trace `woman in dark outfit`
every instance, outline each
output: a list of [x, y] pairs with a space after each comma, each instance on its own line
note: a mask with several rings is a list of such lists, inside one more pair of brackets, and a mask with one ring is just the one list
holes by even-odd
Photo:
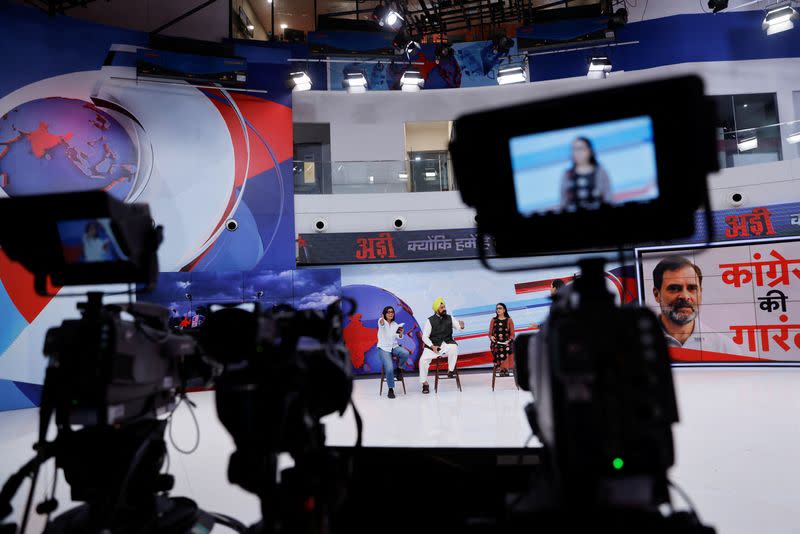
[[561, 209], [567, 211], [572, 211], [582, 209], [596, 209], [605, 204], [611, 204], [613, 200], [609, 175], [605, 169], [599, 164], [591, 141], [584, 137], [578, 137], [573, 142], [571, 148], [571, 158], [572, 166], [564, 175], [561, 186]]
[[508, 369], [513, 366], [513, 341], [515, 336], [513, 320], [509, 316], [506, 306], [502, 303], [498, 303], [496, 307], [496, 316], [490, 321], [489, 330], [489, 334], [491, 342], [491, 350], [495, 367], [499, 369], [501, 376], [508, 376]]

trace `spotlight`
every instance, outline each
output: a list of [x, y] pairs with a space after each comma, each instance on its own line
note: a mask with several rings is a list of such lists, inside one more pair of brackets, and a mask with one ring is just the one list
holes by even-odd
[[406, 70], [401, 77], [400, 82], [401, 91], [406, 92], [417, 92], [424, 86], [424, 80], [420, 72], [416, 70]]
[[392, 43], [396, 53], [405, 55], [410, 62], [412, 56], [416, 54], [421, 48], [419, 42], [415, 41], [404, 32], [400, 32], [395, 37]]
[[708, 8], [712, 10], [714, 14], [725, 9], [728, 7], [729, 1], [727, 0], [708, 0]]
[[280, 26], [280, 28], [284, 30], [288, 28], [288, 24], [284, 23], [281, 23]]
[[737, 145], [739, 152], [749, 151], [758, 148], [758, 140], [756, 136], [751, 136], [753, 137], [746, 138], [740, 141], [738, 141]]
[[587, 76], [591, 79], [602, 79], [608, 77], [609, 73], [612, 69], [612, 65], [610, 59], [605, 56], [597, 56], [590, 58]]
[[743, 194], [739, 192], [734, 192], [729, 195], [729, 200], [730, 204], [734, 207], [738, 207], [743, 204], [745, 199]]
[[762, 24], [762, 29], [766, 31], [767, 35], [771, 35], [792, 29], [795, 26], [793, 21], [798, 19], [798, 12], [790, 5], [783, 5], [785, 6], [770, 9], [767, 13]]
[[612, 29], [616, 29], [622, 27], [628, 23], [628, 11], [624, 8], [620, 8], [610, 16], [609, 20], [609, 24]]
[[225, 227], [227, 230], [232, 232], [237, 230], [239, 226], [239, 224], [236, 220], [232, 218], [233, 219], [228, 219], [225, 224]]
[[525, 70], [522, 66], [506, 66], [498, 69], [497, 82], [500, 85], [504, 85], [525, 82], [527, 81]]
[[385, 5], [381, 4], [376, 7], [373, 11], [372, 18], [382, 27], [386, 26], [392, 29], [398, 29], [402, 24], [404, 20], [396, 11]]
[[404, 229], [406, 225], [406, 221], [405, 217], [401, 216], [397, 216], [393, 221], [393, 226], [394, 230], [399, 230], [397, 231]]
[[368, 84], [363, 72], [349, 72], [351, 73], [346, 73], [343, 82], [343, 86], [347, 91], [349, 93], [362, 93], [366, 92]]
[[791, 144], [795, 144], [800, 143], [800, 131], [799, 131], [786, 137], [786, 141]]
[[498, 54], [503, 55], [508, 55], [513, 47], [514, 45], [514, 40], [503, 35], [498, 35], [500, 36], [495, 36], [492, 40], [493, 44], [493, 48]]
[[250, 31], [254, 31], [255, 27], [253, 24], [248, 24], [246, 27], [247, 30]]
[[290, 73], [287, 82], [287, 86], [293, 91], [306, 91], [310, 90], [312, 86], [312, 82], [308, 74], [304, 71]]
[[437, 64], [441, 61], [450, 57], [453, 53], [453, 49], [449, 44], [445, 43], [438, 43], [435, 48], [435, 61]]

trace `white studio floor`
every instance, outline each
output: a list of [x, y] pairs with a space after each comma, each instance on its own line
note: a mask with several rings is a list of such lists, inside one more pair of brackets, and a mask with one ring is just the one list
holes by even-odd
[[[723, 534], [748, 534], [759, 531], [775, 534], [799, 532], [796, 511], [800, 490], [800, 466], [796, 452], [800, 443], [800, 368], [763, 369], [679, 368], [674, 371], [681, 421], [675, 428], [676, 464], [670, 475], [693, 499], [703, 520]], [[499, 379], [496, 390], [492, 393], [489, 373], [462, 374], [463, 392], [458, 392], [453, 379], [440, 383], [439, 394], [422, 395], [417, 377], [407, 376], [408, 395], [403, 395], [401, 386], [397, 398], [378, 397], [379, 379], [356, 380], [354, 386], [354, 399], [364, 420], [364, 446], [464, 447], [521, 446], [531, 435], [522, 411], [531, 394], [514, 388], [513, 378]], [[192, 498], [205, 509], [226, 513], [250, 524], [258, 518], [258, 500], [227, 482], [227, 462], [234, 445], [215, 415], [213, 392], [194, 394], [201, 431], [199, 450], [188, 456], [181, 455], [170, 445], [171, 472], [177, 480], [173, 494]], [[36, 409], [0, 413], [0, 484], [30, 456], [36, 433]], [[344, 417], [326, 417], [329, 445], [349, 445], [355, 442], [355, 422], [349, 410]], [[175, 418], [174, 434], [181, 448], [188, 448], [194, 443], [194, 425], [182, 406]], [[59, 483], [60, 512], [69, 507], [68, 489], [62, 479]], [[38, 496], [53, 478], [50, 465], [41, 472]], [[15, 514], [19, 513], [28, 489], [15, 500]], [[28, 532], [41, 532], [41, 522], [37, 523]]]

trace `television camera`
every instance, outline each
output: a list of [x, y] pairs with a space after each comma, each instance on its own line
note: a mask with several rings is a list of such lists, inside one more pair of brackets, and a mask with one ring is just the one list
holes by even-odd
[[[701, 80], [693, 75], [630, 85], [623, 85], [463, 116], [456, 121], [450, 150], [463, 201], [476, 209], [479, 234], [492, 237], [498, 255], [518, 257], [549, 253], [619, 250], [639, 244], [689, 237], [696, 231], [695, 214], [705, 208], [707, 230], [711, 230], [706, 176], [717, 169], [713, 104], [705, 97]], [[617, 306], [605, 283], [603, 256], [579, 260], [580, 275], [555, 296], [548, 319], [537, 334], [519, 335], [516, 342], [516, 369], [519, 385], [535, 395], [525, 411], [531, 427], [544, 446], [548, 476], [515, 504], [515, 517], [572, 531], [604, 525], [623, 532], [714, 532], [689, 513], [660, 514], [659, 506], [671, 505], [667, 472], [675, 460], [671, 425], [679, 420], [667, 346], [657, 318], [649, 309]], [[481, 247], [482, 262], [491, 269], [501, 269], [490, 263]], [[494, 176], [490, 187], [485, 176]]]
[[[31, 497], [40, 465], [53, 457], [69, 483], [73, 500], [87, 503], [48, 521], [58, 504], [54, 496], [37, 506], [37, 512], [48, 514], [47, 532], [192, 532], [219, 524], [244, 532], [246, 527], [231, 517], [201, 511], [192, 500], [166, 496], [174, 483], [172, 476], [160, 473], [167, 452], [163, 436], [170, 414], [189, 386], [215, 385], [218, 415], [238, 447], [230, 459], [229, 480], [261, 497], [264, 520], [250, 532], [290, 532], [313, 529], [344, 482], [346, 464], [324, 448], [325, 437], [321, 417], [346, 408], [350, 400], [351, 378], [342, 338], [340, 303], [335, 303], [325, 311], [299, 311], [285, 305], [269, 310], [224, 306], [209, 313], [201, 328], [175, 332], [169, 327], [170, 311], [162, 306], [141, 302], [102, 304], [103, 292], [89, 291], [85, 302], [78, 303], [81, 319], [69, 319], [47, 332], [43, 351], [49, 360], [42, 395], [36, 456], [7, 481], [0, 494], [0, 519], [11, 514], [10, 501], [25, 479], [32, 476]], [[157, 250], [163, 230], [154, 225], [146, 205], [125, 205], [101, 191], [0, 199], [0, 243], [2, 251], [33, 274], [36, 292], [46, 296], [60, 286], [124, 283], [141, 285], [142, 294], [155, 285], [158, 275]], [[282, 471], [282, 484], [277, 485], [277, 454], [288, 451], [296, 461], [294, 467]], [[13, 225], [28, 213], [46, 214], [23, 228]], [[47, 434], [53, 416], [57, 430], [56, 439], [48, 441]], [[30, 509], [24, 515], [21, 532], [25, 530]], [[320, 502], [320, 507], [308, 507], [309, 501]]]

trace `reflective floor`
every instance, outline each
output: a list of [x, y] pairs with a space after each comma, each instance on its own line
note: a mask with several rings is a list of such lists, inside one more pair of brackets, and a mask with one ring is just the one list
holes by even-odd
[[[796, 459], [800, 441], [800, 369], [701, 369], [675, 369], [681, 423], [675, 427], [676, 465], [670, 476], [691, 495], [704, 521], [717, 527], [718, 533], [747, 534], [758, 531], [772, 534], [797, 532], [796, 505], [800, 489], [800, 463]], [[407, 396], [398, 387], [396, 400], [378, 396], [378, 379], [356, 380], [353, 397], [364, 421], [364, 444], [368, 446], [521, 446], [531, 435], [522, 411], [531, 395], [514, 387], [513, 378], [499, 379], [495, 393], [491, 391], [491, 374], [462, 374], [463, 392], [458, 392], [452, 379], [440, 384], [439, 394], [422, 395], [416, 376], [407, 377]], [[212, 392], [193, 394], [202, 435], [196, 453], [187, 456], [179, 453], [170, 444], [170, 472], [176, 476], [175, 494], [193, 498], [205, 509], [227, 513], [249, 523], [259, 518], [257, 499], [227, 482], [227, 460], [234, 447], [231, 439], [217, 419]], [[31, 446], [36, 435], [36, 410], [0, 413], [0, 484], [32, 454]], [[346, 445], [355, 443], [355, 422], [349, 410], [344, 417], [326, 417], [329, 444]], [[195, 440], [194, 422], [182, 406], [175, 416], [173, 433], [180, 448], [191, 448]], [[35, 504], [52, 481], [52, 467], [48, 466], [41, 475]], [[61, 479], [57, 493], [62, 511], [70, 507], [69, 489]], [[27, 493], [27, 485], [14, 502], [17, 518]], [[41, 532], [41, 519], [36, 515], [31, 532]], [[404, 476], [396, 470], [389, 476]], [[679, 496], [674, 501], [682, 508]]]

